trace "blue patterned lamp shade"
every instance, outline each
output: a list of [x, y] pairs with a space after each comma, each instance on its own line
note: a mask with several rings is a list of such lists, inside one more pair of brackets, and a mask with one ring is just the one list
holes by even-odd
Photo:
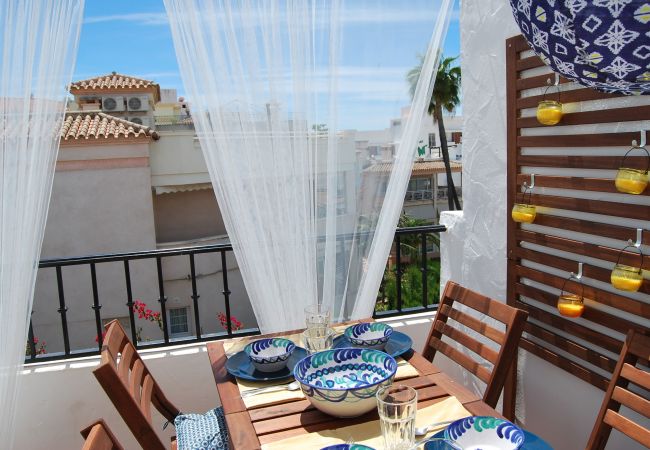
[[612, 93], [635, 94], [650, 94], [650, 0], [510, 0], [515, 18], [523, 34], [535, 52], [556, 72], [585, 86]]

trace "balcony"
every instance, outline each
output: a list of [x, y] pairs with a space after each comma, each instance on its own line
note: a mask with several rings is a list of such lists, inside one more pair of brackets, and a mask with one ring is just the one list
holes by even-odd
[[177, 131], [194, 130], [194, 125], [192, 117], [187, 115], [175, 115], [171, 116], [155, 116], [154, 121], [156, 129], [160, 131]]

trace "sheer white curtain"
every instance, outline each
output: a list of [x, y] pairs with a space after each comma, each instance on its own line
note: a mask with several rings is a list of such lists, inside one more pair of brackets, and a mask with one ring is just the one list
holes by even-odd
[[[322, 302], [331, 306], [334, 320], [371, 316], [408, 182], [422, 119], [427, 107], [442, 40], [445, 35], [453, 1], [301, 0], [165, 0], [177, 56], [194, 121], [218, 201], [259, 326], [264, 333], [302, 326], [303, 308], [310, 303]], [[427, 53], [411, 114], [402, 114], [401, 107], [408, 105], [405, 74], [421, 53]], [[380, 129], [374, 133], [351, 130]]]
[[14, 434], [14, 416], [18, 377], [24, 359], [34, 286], [59, 141], [59, 132], [65, 107], [66, 86], [70, 81], [74, 64], [83, 8], [83, 0], [0, 0], [0, 406], [0, 434], [4, 448], [12, 448]]

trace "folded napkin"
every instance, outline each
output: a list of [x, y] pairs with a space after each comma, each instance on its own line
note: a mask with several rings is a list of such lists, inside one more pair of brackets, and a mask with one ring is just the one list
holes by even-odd
[[[270, 392], [252, 395], [242, 399], [247, 409], [281, 403], [296, 400], [300, 400], [305, 398], [301, 390], [292, 391], [284, 390]], [[290, 379], [267, 381], [269, 382], [259, 382], [237, 379], [238, 388], [242, 394], [247, 391], [256, 388], [286, 384], [291, 381]], [[250, 342], [260, 338], [253, 336], [230, 341], [223, 344], [227, 356], [231, 356], [242, 350]], [[405, 360], [401, 358], [396, 358], [398, 365], [395, 380], [415, 377], [419, 374], [416, 369]], [[291, 340], [298, 345], [300, 345], [301, 339], [301, 334], [290, 334], [282, 337]], [[345, 330], [346, 326], [339, 326], [333, 328], [338, 334]]]
[[[345, 443], [349, 441], [369, 446], [376, 449], [382, 449], [384, 444], [379, 420], [364, 423], [336, 429], [304, 434], [262, 445], [262, 450], [290, 450], [319, 449], [331, 445]], [[471, 415], [455, 397], [451, 397], [445, 400], [418, 410], [416, 418], [416, 426], [423, 426], [439, 422], [459, 419]], [[429, 432], [430, 436], [442, 429], [444, 425]], [[344, 419], [340, 420], [344, 423]]]

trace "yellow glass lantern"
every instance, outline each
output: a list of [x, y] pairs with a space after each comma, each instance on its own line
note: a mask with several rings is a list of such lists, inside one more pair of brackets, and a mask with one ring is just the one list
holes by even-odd
[[[631, 194], [640, 194], [644, 192], [648, 184], [649, 179], [648, 172], [650, 168], [650, 154], [645, 147], [638, 147], [634, 146], [623, 157], [621, 164], [616, 176], [615, 183], [616, 187], [619, 192]], [[645, 170], [625, 167], [625, 160], [629, 153], [636, 149], [644, 150], [648, 158], [648, 162], [646, 166]]]
[[553, 86], [548, 86], [544, 92], [542, 101], [539, 102], [536, 113], [537, 120], [543, 125], [552, 126], [557, 124], [560, 122], [563, 115], [562, 106], [560, 99], [560, 92], [558, 86], [558, 100], [547, 100], [546, 96], [548, 89]]
[[642, 271], [644, 256], [640, 248], [639, 251], [641, 260], [639, 268], [620, 264], [620, 258], [627, 248], [637, 248], [631, 245], [629, 245], [621, 250], [616, 264], [611, 274], [610, 280], [612, 285], [616, 288], [620, 290], [632, 292], [637, 292], [640, 288], [643, 282], [643, 276]]
[[[534, 222], [536, 215], [536, 207], [530, 204], [530, 202], [532, 195], [532, 190], [526, 185], [523, 195], [523, 203], [516, 203], [514, 204], [511, 212], [511, 216], [514, 221], [520, 223], [530, 223]], [[526, 204], [526, 195], [527, 191], [529, 195], [529, 202]]]
[[[572, 318], [578, 318], [584, 313], [584, 287], [580, 279], [571, 274], [571, 276], [566, 279], [562, 287], [557, 303], [557, 308], [561, 316]], [[572, 293], [565, 293], [564, 290], [567, 282], [572, 279], [573, 279], [580, 284], [582, 291], [580, 295]]]

